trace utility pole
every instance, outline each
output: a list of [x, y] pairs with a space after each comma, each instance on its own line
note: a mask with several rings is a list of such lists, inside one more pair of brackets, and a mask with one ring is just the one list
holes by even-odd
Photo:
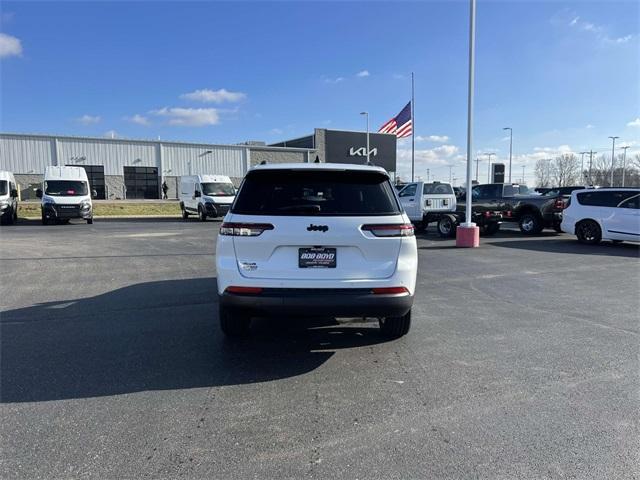
[[[371, 164], [370, 163], [370, 144], [369, 123], [369, 111], [365, 111], [360, 113], [361, 115], [365, 115], [366, 117], [366, 155], [367, 165]], [[413, 180], [413, 170], [412, 172], [412, 182]]]
[[509, 130], [510, 132], [510, 138], [509, 159], [509, 183], [513, 182], [512, 181], [512, 177], [511, 173], [512, 169], [512, 128], [510, 127], [504, 127], [503, 130]]
[[589, 171], [588, 175], [589, 179], [589, 185], [591, 185], [593, 184], [592, 179], [592, 167], [593, 153], [596, 153], [592, 150], [590, 150], [589, 153], [590, 157], [589, 158]]
[[580, 152], [581, 156], [581, 163], [580, 174], [581, 182], [584, 182], [586, 176], [584, 174], [584, 155], [590, 152]]
[[612, 160], [610, 179], [610, 187], [613, 187], [614, 170], [615, 160], [615, 140], [619, 138], [618, 136], [609, 136], [608, 138], [612, 139], [612, 157], [611, 162]]
[[431, 169], [427, 168], [427, 183], [431, 182], [430, 181], [430, 170]]
[[526, 183], [525, 180], [525, 165], [523, 165], [522, 168], [522, 182], [523, 184]]
[[449, 165], [448, 168], [449, 166], [449, 183], [452, 184], [452, 173], [453, 165]]
[[478, 172], [479, 158], [480, 157], [476, 156], [476, 172], [475, 179], [478, 184]]
[[629, 147], [630, 146], [625, 146], [620, 148], [623, 150], [623, 163], [622, 182], [622, 187], [625, 187], [625, 183], [626, 163], [626, 152]]
[[491, 183], [490, 175], [491, 171], [491, 156], [495, 155], [496, 154], [492, 152], [493, 153], [489, 153], [485, 154], [488, 155], [488, 177], [487, 183]]

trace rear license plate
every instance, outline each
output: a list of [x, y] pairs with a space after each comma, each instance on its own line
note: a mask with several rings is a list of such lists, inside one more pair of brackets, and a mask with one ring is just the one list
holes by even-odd
[[336, 248], [331, 248], [320, 247], [316, 248], [299, 248], [299, 268], [336, 268], [336, 259], [337, 255]]

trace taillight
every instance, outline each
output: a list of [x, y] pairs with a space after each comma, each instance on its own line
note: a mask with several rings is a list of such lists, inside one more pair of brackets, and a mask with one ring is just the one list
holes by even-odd
[[408, 237], [414, 235], [414, 228], [412, 224], [372, 224], [368, 225], [364, 225], [361, 227], [363, 231], [368, 231], [377, 237]]
[[225, 292], [237, 294], [259, 294], [264, 290], [260, 287], [254, 287], [234, 286], [230, 286], [225, 289]]
[[556, 209], [563, 210], [566, 206], [564, 200], [560, 199], [558, 199], [555, 201], [554, 208]]
[[372, 291], [373, 294], [400, 294], [409, 293], [408, 289], [405, 287], [383, 287], [379, 288], [373, 288]]
[[224, 222], [220, 228], [220, 235], [235, 236], [259, 236], [266, 230], [273, 230], [275, 227], [271, 224], [251, 223], [236, 223]]

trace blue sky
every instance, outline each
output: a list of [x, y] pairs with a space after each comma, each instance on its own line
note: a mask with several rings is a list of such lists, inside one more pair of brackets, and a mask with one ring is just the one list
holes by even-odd
[[[448, 164], [454, 165], [454, 177], [463, 178], [465, 153], [468, 26], [468, 2], [241, 2], [231, 3], [209, 2], [17, 2], [3, 1], [0, 22], [1, 131], [103, 136], [112, 132], [121, 137], [233, 143], [249, 140], [277, 141], [310, 133], [314, 128], [363, 129], [362, 109], [370, 111], [372, 130], [397, 113], [410, 98], [410, 71], [416, 73], [416, 124], [418, 173], [448, 178]], [[640, 149], [640, 4], [636, 1], [535, 2], [478, 0], [475, 129], [475, 152], [495, 151], [503, 161], [509, 150], [502, 127], [511, 126], [514, 131], [514, 177], [520, 177], [523, 164], [530, 177], [535, 160], [566, 151], [607, 150], [611, 134], [632, 145], [630, 152]], [[400, 141], [401, 174], [407, 172], [410, 144]]]

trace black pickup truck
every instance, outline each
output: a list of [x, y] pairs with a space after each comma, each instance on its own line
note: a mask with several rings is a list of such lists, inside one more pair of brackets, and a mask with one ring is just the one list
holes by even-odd
[[[562, 195], [530, 195], [526, 186], [515, 184], [493, 184], [476, 185], [472, 189], [472, 203], [474, 211], [481, 213], [486, 212], [501, 212], [503, 222], [517, 222], [522, 233], [531, 235], [540, 233], [544, 228], [552, 228], [559, 232], [562, 219], [562, 211], [565, 205]], [[458, 200], [458, 208], [464, 208], [464, 193]]]

